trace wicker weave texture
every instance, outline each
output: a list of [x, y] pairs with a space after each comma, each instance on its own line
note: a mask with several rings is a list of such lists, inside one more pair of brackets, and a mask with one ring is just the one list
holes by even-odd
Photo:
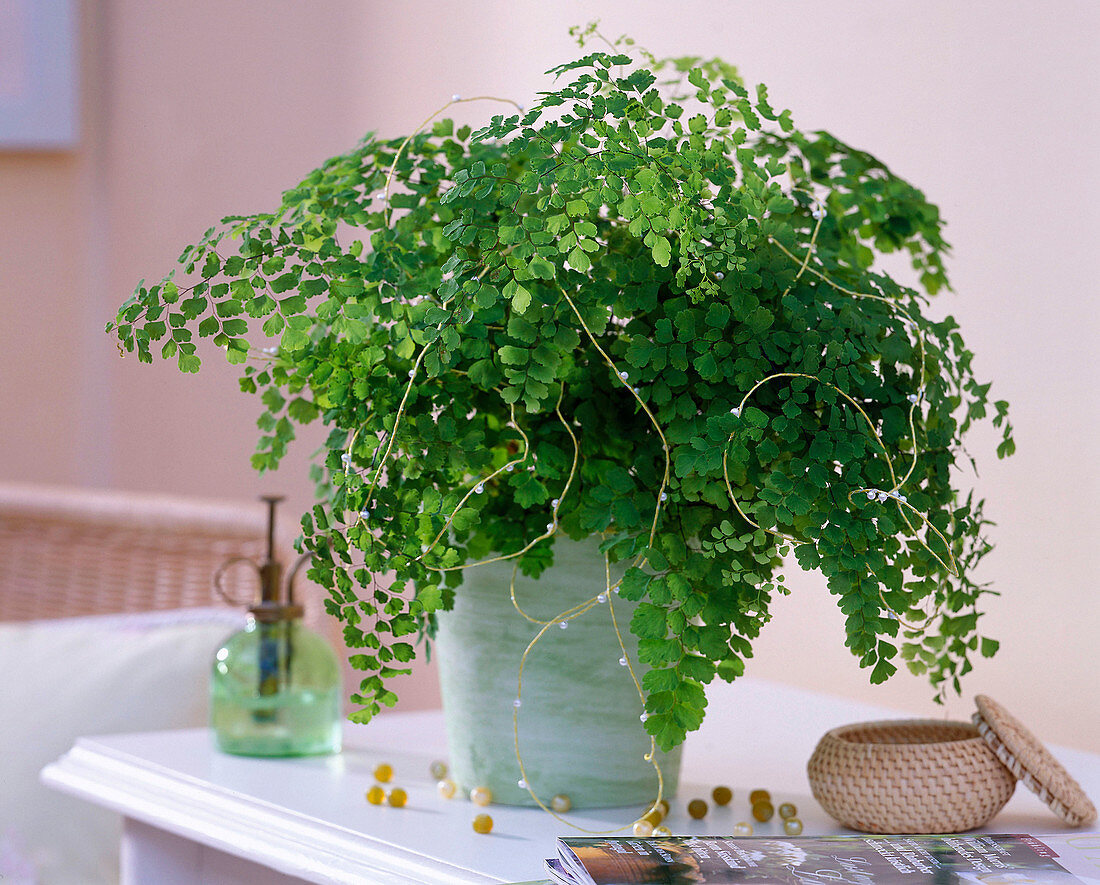
[[848, 827], [870, 833], [944, 833], [963, 832], [983, 825], [1002, 808], [1014, 792], [1016, 780], [969, 723], [932, 720], [902, 720], [853, 724], [829, 731], [820, 741], [808, 763], [808, 774], [814, 797], [830, 815]]
[[[159, 496], [89, 490], [0, 484], [0, 621], [17, 621], [98, 614], [149, 611], [224, 604], [213, 588], [212, 577], [218, 566], [234, 555], [261, 560], [266, 548], [266, 516], [263, 506], [214, 503]], [[250, 600], [256, 591], [256, 575], [250, 568], [236, 567], [227, 571], [223, 584], [235, 599]]]

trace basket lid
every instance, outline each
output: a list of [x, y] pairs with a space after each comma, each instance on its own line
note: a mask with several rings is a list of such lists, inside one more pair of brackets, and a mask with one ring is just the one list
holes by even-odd
[[1005, 766], [1060, 817], [1071, 826], [1079, 826], [1091, 823], [1097, 819], [1097, 810], [1078, 783], [1031, 732], [1001, 705], [988, 696], [979, 695], [974, 699], [978, 710], [971, 718], [982, 737]]

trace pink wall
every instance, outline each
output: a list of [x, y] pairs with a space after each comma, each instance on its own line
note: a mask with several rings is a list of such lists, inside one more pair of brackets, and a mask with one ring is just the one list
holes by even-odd
[[[235, 497], [279, 488], [300, 508], [310, 500], [304, 466], [313, 442], [304, 440], [277, 477], [257, 478], [248, 470], [256, 409], [235, 387], [236, 370], [212, 359], [198, 377], [119, 358], [101, 328], [138, 279], [166, 271], [185, 244], [221, 215], [269, 208], [280, 191], [327, 156], [345, 149], [367, 128], [403, 134], [453, 93], [494, 93], [525, 100], [543, 85], [540, 72], [576, 52], [565, 29], [594, 15], [590, 1], [368, 4], [345, 0], [316, 4], [227, 0], [155, 5], [130, 0], [85, 0], [83, 10], [84, 127], [80, 149], [70, 154], [0, 154], [0, 477]], [[1100, 751], [1100, 712], [1095, 645], [1100, 632], [1100, 604], [1092, 588], [1097, 570], [1097, 414], [1091, 358], [1097, 346], [1096, 286], [1090, 273], [1100, 194], [1094, 159], [1100, 155], [1100, 87], [1094, 71], [1100, 8], [1093, 2], [884, 4], [873, 0], [836, 0], [827, 7], [788, 0], [746, 2], [611, 0], [597, 4], [609, 35], [628, 31], [659, 54], [721, 54], [770, 87], [774, 105], [790, 106], [803, 128], [822, 127], [873, 151], [942, 205], [956, 252], [951, 271], [959, 294], [945, 296], [942, 309], [958, 316], [982, 373], [1013, 405], [1020, 455], [997, 463], [991, 433], [976, 434], [971, 447], [982, 466], [976, 487], [990, 502], [998, 548], [984, 573], [1004, 594], [990, 603], [990, 631], [1004, 641], [1001, 655], [968, 678], [951, 712], [964, 717], [974, 692], [996, 696], [1049, 739]], [[902, 676], [873, 689], [842, 645], [842, 620], [818, 576], [799, 575], [762, 638], [749, 672], [936, 716], [923, 682]], [[431, 676], [415, 679], [404, 695], [416, 705], [435, 701]], [[475, 122], [492, 111], [467, 104], [462, 115]]]

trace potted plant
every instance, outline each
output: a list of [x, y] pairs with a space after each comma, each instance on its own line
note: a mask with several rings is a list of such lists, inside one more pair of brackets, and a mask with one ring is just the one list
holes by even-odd
[[[181, 254], [186, 280], [139, 287], [108, 327], [138, 359], [175, 358], [184, 373], [200, 368], [196, 337], [208, 337], [244, 369], [240, 386], [263, 400], [256, 470], [276, 467], [299, 425], [319, 419], [332, 429], [314, 467], [321, 500], [302, 520], [302, 541], [364, 679], [354, 697], [361, 722], [397, 700], [389, 684], [436, 632], [437, 616], [463, 601], [479, 565], [500, 569], [492, 595], [510, 611], [514, 574], [535, 580], [543, 614], [529, 617], [518, 647], [563, 639], [548, 632], [621, 612], [608, 642], [592, 654], [623, 661], [638, 681], [628, 719], [666, 751], [702, 722], [707, 682], [740, 676], [774, 594], [785, 593], [783, 563], [821, 570], [846, 617], [847, 644], [876, 684], [895, 672], [899, 659], [942, 693], [997, 643], [980, 635], [976, 565], [985, 554], [983, 502], [960, 493], [952, 475], [966, 430], [990, 410], [1004, 434], [999, 457], [1014, 449], [1004, 402], [991, 403], [953, 319], [928, 318], [929, 299], [948, 286], [939, 210], [874, 157], [824, 132], [803, 133], [720, 60], [657, 60], [628, 43], [555, 67], [556, 85], [529, 108], [497, 116], [477, 132], [437, 117], [405, 139], [366, 138], [308, 175], [271, 214], [227, 218]], [[545, 585], [569, 540], [588, 542], [597, 577], [570, 596]], [[877, 255], [899, 251], [909, 255], [919, 289], [875, 268]], [[508, 668], [507, 717], [517, 716], [523, 689], [514, 655]], [[512, 782], [525, 773], [518, 750], [504, 765]], [[475, 685], [505, 664], [466, 672]], [[494, 623], [487, 636], [515, 635], [515, 628]]]

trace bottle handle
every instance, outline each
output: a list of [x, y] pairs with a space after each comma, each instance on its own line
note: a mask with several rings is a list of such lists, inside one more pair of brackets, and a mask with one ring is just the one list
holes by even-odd
[[230, 605], [236, 607], [249, 606], [250, 600], [241, 601], [234, 599], [226, 590], [222, 583], [223, 576], [229, 567], [239, 563], [246, 563], [252, 567], [260, 578], [260, 568], [254, 560], [245, 556], [235, 556], [222, 563], [215, 572], [213, 578], [214, 588], [223, 599]]

